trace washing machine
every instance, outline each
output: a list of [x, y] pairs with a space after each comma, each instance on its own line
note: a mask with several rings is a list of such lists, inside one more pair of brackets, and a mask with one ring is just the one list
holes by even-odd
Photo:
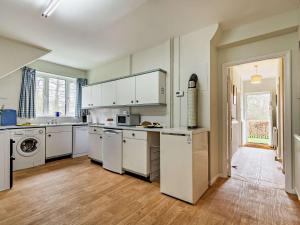
[[13, 147], [13, 156], [15, 159], [13, 163], [13, 171], [29, 168], [45, 164], [45, 128], [30, 128], [26, 129], [21, 129], [11, 130], [10, 134], [11, 138], [14, 142]]

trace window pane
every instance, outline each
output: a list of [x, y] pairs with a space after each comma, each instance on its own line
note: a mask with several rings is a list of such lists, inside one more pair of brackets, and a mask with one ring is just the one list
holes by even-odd
[[76, 99], [76, 83], [74, 82], [69, 82], [69, 98], [68, 105], [69, 103], [68, 110], [69, 108], [68, 116], [70, 116], [74, 117], [75, 115]]
[[61, 115], [65, 115], [65, 104], [66, 92], [65, 94], [66, 81], [64, 80], [53, 78], [49, 78], [49, 103], [49, 113], [48, 111], [49, 116], [55, 116], [56, 111], [61, 113]]
[[43, 116], [44, 114], [44, 89], [45, 79], [41, 77], [37, 76], [36, 79], [36, 90], [35, 94], [36, 106], [36, 115], [39, 116]]

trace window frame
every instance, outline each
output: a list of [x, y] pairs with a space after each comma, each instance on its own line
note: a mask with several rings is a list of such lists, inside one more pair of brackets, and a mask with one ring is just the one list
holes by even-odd
[[[70, 94], [69, 92], [71, 83], [75, 83], [76, 86], [76, 78], [73, 78], [61, 75], [54, 74], [41, 71], [36, 71], [36, 77], [40, 77], [44, 78], [43, 91], [44, 94], [43, 99], [43, 115], [37, 115], [38, 118], [49, 117], [56, 117], [53, 115], [49, 115], [49, 79], [51, 78], [63, 80], [65, 81], [65, 115], [60, 116], [60, 117], [71, 118], [75, 118], [76, 114], [74, 112], [74, 115], [70, 115], [70, 109], [69, 105], [70, 99]], [[76, 108], [77, 97], [77, 93], [74, 94], [76, 95], [75, 102], [75, 106]]]

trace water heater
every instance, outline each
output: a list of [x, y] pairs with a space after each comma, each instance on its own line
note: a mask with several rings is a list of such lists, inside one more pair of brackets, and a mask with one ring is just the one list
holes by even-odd
[[187, 108], [188, 114], [188, 128], [197, 128], [198, 119], [197, 121], [198, 113], [198, 95], [197, 84], [198, 78], [196, 74], [192, 74], [190, 77], [188, 84], [187, 99], [187, 104], [188, 110]]

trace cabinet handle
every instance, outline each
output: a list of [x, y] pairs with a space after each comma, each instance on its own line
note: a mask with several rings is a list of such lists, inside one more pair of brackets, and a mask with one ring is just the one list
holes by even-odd
[[102, 136], [100, 136], [100, 139], [102, 139]]
[[126, 140], [123, 140], [123, 143], [126, 143]]
[[48, 134], [48, 137], [51, 137], [51, 134]]
[[132, 133], [133, 138], [135, 135], [135, 133]]
[[140, 101], [136, 100], [136, 104], [137, 103]]
[[115, 104], [115, 102], [112, 103]]
[[98, 130], [94, 129], [94, 133], [95, 132]]
[[135, 103], [134, 102], [132, 99], [131, 103]]

